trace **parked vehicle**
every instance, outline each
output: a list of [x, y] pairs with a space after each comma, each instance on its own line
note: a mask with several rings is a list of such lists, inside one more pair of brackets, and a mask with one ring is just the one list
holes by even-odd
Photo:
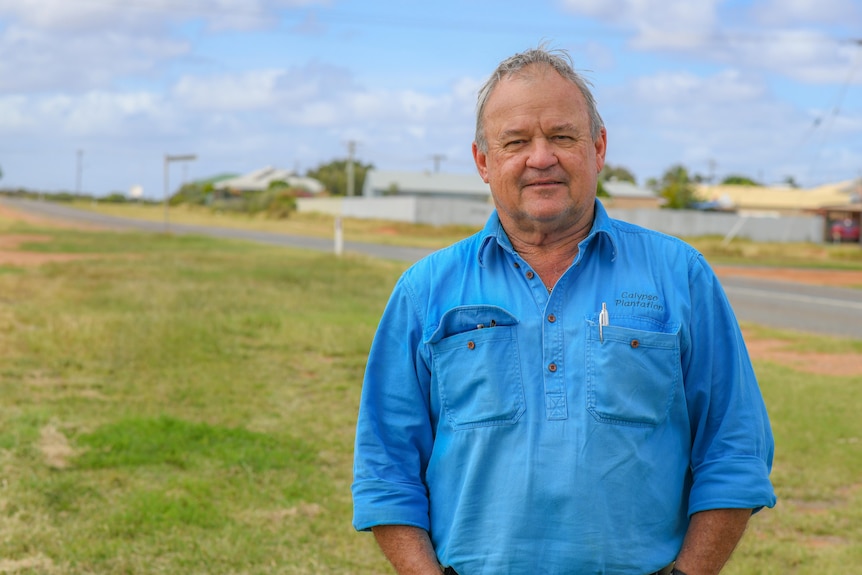
[[833, 222], [830, 230], [832, 241], [836, 243], [841, 242], [860, 242], [860, 224], [849, 218], [845, 218], [845, 219]]

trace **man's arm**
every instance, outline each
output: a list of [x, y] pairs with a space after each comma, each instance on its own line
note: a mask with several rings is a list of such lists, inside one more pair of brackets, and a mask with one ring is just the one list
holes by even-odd
[[692, 517], [680, 552], [675, 567], [687, 575], [717, 575], [729, 558], [742, 536], [751, 515], [751, 509], [715, 509], [696, 513]]
[[383, 525], [373, 527], [372, 530], [378, 544], [399, 575], [440, 575], [442, 572], [428, 534], [425, 530], [416, 527], [401, 525]]

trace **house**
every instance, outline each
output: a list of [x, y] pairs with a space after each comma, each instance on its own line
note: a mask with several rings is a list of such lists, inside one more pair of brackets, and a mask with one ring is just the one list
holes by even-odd
[[660, 207], [662, 199], [649, 189], [640, 187], [635, 184], [630, 182], [613, 179], [603, 182], [602, 186], [610, 197], [604, 197], [600, 198], [602, 202], [607, 208], [624, 209], [654, 209]]
[[319, 181], [313, 178], [298, 176], [293, 171], [274, 168], [268, 166], [243, 175], [218, 181], [214, 184], [215, 190], [238, 194], [245, 192], [257, 192], [267, 190], [273, 182], [285, 182], [288, 186], [305, 190], [311, 195], [319, 194], [325, 190], [325, 186]]
[[490, 188], [477, 173], [467, 174], [454, 174], [450, 173], [394, 171], [371, 169], [366, 173], [362, 196], [369, 198], [387, 196], [404, 196], [469, 200], [487, 203], [491, 201]]
[[769, 213], [777, 215], [795, 215], [809, 213], [819, 213], [826, 207], [833, 208], [858, 204], [862, 201], [862, 180], [850, 180], [806, 189], [783, 186], [777, 187], [726, 185], [699, 185], [697, 192], [698, 197], [707, 202], [720, 202], [727, 209], [742, 213]]

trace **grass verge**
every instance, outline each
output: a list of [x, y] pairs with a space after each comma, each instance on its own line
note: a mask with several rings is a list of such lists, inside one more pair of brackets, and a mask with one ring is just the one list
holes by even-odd
[[[862, 250], [858, 245], [844, 244], [780, 243], [755, 242], [739, 237], [726, 245], [720, 236], [684, 238], [704, 254], [712, 264], [813, 268], [845, 270], [862, 270]], [[345, 240], [425, 248], [441, 248], [478, 231], [477, 227], [463, 226], [435, 226], [387, 221], [344, 218], [343, 230]], [[288, 219], [278, 220], [232, 214], [215, 213], [204, 207], [180, 206], [171, 209], [171, 221], [187, 224], [219, 226], [329, 238], [333, 235], [334, 217], [316, 213], [294, 213]], [[164, 219], [163, 210], [159, 205], [99, 204], [80, 202], [74, 206], [111, 215], [156, 221]]]
[[[32, 249], [90, 255], [88, 259], [30, 267], [5, 267], [0, 275], [0, 518], [0, 572], [21, 574], [234, 573], [391, 573], [370, 536], [352, 532], [349, 488], [355, 415], [365, 358], [379, 315], [403, 265], [354, 257], [347, 258], [202, 237], [103, 233], [34, 228], [0, 222], [0, 233], [49, 235], [51, 241], [32, 245]], [[805, 374], [768, 361], [755, 363], [773, 420], [777, 444], [774, 478], [779, 497], [778, 508], [759, 513], [726, 573], [733, 575], [847, 572], [862, 563], [862, 428], [855, 407], [862, 404], [862, 378]], [[790, 334], [777, 334], [803, 351], [816, 339]], [[842, 350], [859, 350], [857, 343], [843, 342]], [[776, 337], [776, 333], [754, 331], [754, 337]]]

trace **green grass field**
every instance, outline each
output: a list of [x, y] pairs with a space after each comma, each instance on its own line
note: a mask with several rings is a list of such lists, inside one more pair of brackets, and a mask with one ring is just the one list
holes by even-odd
[[[42, 229], [0, 219], [0, 233], [49, 235], [51, 241], [22, 245], [22, 250], [84, 254], [91, 258], [36, 266], [0, 266], [0, 574], [370, 574], [391, 572], [369, 535], [352, 532], [350, 491], [353, 432], [365, 358], [381, 310], [404, 264], [196, 237]], [[779, 497], [778, 508], [758, 513], [726, 574], [862, 573], [862, 374], [850, 377], [812, 375], [760, 360], [756, 366], [773, 420], [777, 444], [774, 478]], [[792, 345], [825, 347], [820, 339], [782, 333]], [[862, 342], [836, 341], [841, 350], [862, 353]]]

